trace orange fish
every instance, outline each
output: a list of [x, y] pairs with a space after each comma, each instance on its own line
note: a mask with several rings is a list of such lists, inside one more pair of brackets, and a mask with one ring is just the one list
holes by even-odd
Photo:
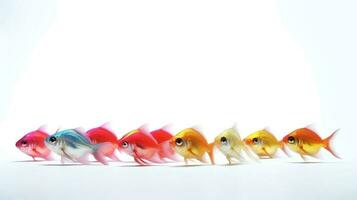
[[282, 141], [285, 145], [289, 147], [289, 149], [297, 153], [305, 160], [305, 155], [316, 157], [316, 154], [321, 150], [319, 149], [324, 148], [327, 150], [334, 156], [339, 159], [339, 156], [331, 149], [330, 145], [330, 141], [336, 133], [338, 130], [334, 131], [330, 136], [325, 139], [323, 139], [315, 132], [306, 126], [305, 128], [301, 128], [296, 130], [285, 136], [282, 140]]
[[173, 137], [170, 141], [170, 146], [179, 154], [184, 157], [184, 160], [187, 165], [188, 159], [196, 159], [202, 162], [206, 162], [204, 158], [206, 152], [209, 156], [212, 164], [214, 164], [213, 149], [214, 144], [208, 144], [208, 143], [204, 136], [198, 131], [193, 128], [188, 128], [183, 130]]

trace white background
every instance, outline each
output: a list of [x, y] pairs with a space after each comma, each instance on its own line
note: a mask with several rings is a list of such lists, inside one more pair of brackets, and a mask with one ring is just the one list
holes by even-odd
[[[335, 8], [332, 4], [296, 4], [278, 1], [192, 1], [104, 1], [96, 3], [86, 1], [34, 2], [17, 1], [4, 3], [1, 40], [8, 43], [0, 49], [4, 56], [1, 67], [2, 77], [13, 77], [6, 82], [12, 90], [4, 93], [4, 112], [0, 127], [1, 135], [0, 155], [3, 161], [2, 172], [8, 185], [0, 187], [1, 195], [6, 199], [26, 199], [31, 198], [52, 199], [80, 197], [94, 199], [100, 195], [115, 198], [151, 197], [180, 199], [185, 198], [264, 198], [318, 199], [322, 198], [333, 199], [344, 194], [343, 199], [353, 198], [352, 186], [356, 176], [351, 163], [355, 156], [350, 140], [353, 136], [348, 116], [342, 117], [343, 111], [355, 109], [339, 99], [331, 100], [332, 94], [341, 94], [341, 84], [336, 84], [335, 75], [340, 75], [329, 61], [335, 53], [326, 53], [331, 46], [322, 46], [328, 38], [332, 45], [339, 39], [321, 36], [331, 32], [322, 32], [325, 18], [314, 18], [321, 7], [327, 10]], [[250, 165], [176, 168], [172, 167], [121, 167], [116, 163], [108, 167], [98, 166], [57, 166], [53, 164], [20, 162], [29, 159], [14, 147], [15, 141], [26, 133], [46, 123], [50, 132], [58, 128], [73, 128], [81, 126], [87, 129], [97, 126], [110, 120], [113, 128], [119, 136], [145, 123], [153, 129], [170, 123], [173, 133], [190, 126], [199, 127], [210, 141], [221, 131], [236, 123], [242, 136], [267, 126], [280, 138], [294, 129], [313, 123], [323, 138], [338, 128], [342, 129], [334, 142], [335, 150], [345, 159], [337, 161], [324, 151], [321, 156], [328, 163], [289, 163], [300, 159], [279, 159]], [[306, 11], [308, 17], [301, 17], [301, 10]], [[345, 53], [349, 54], [353, 49], [346, 48]], [[38, 187], [43, 188], [41, 192], [34, 192]], [[331, 12], [321, 11], [327, 17]], [[328, 18], [332, 22], [342, 19]]]

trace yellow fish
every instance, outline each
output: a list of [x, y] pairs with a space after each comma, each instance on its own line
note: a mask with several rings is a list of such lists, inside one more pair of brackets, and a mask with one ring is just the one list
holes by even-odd
[[249, 157], [253, 158], [249, 150], [241, 139], [241, 138], [237, 130], [233, 127], [225, 130], [216, 137], [214, 143], [217, 148], [225, 155], [227, 160], [228, 160], [229, 164], [232, 164], [232, 158], [234, 158], [240, 161], [244, 161], [245, 160], [241, 153], [243, 149]]
[[213, 149], [213, 142], [212, 144], [208, 144], [208, 143], [204, 136], [198, 131], [193, 128], [188, 128], [183, 130], [176, 135], [170, 140], [170, 144], [173, 149], [179, 154], [184, 157], [184, 160], [186, 164], [188, 163], [188, 159], [196, 159], [202, 162], [206, 162], [204, 158], [206, 152], [209, 156], [212, 164], [214, 164]]
[[249, 146], [260, 158], [265, 157], [273, 158], [277, 151], [279, 147], [282, 147], [282, 143], [279, 141], [277, 139], [274, 135], [267, 130], [263, 129], [255, 132], [249, 135], [243, 140], [245, 144]]

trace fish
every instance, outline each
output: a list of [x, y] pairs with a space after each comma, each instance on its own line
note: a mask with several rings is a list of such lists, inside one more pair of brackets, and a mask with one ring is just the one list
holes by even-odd
[[331, 140], [339, 130], [339, 129], [335, 130], [331, 135], [324, 139], [323, 139], [313, 130], [308, 126], [308, 127], [301, 128], [297, 129], [283, 137], [282, 142], [291, 150], [299, 154], [304, 161], [306, 159], [305, 156], [317, 157], [317, 153], [319, 152], [321, 148], [324, 148], [331, 153], [334, 157], [339, 158], [340, 158], [331, 148], [330, 142]]
[[95, 159], [103, 164], [108, 164], [105, 158], [105, 153], [109, 151], [112, 148], [112, 144], [110, 142], [106, 142], [98, 144], [91, 144], [90, 140], [79, 130], [75, 129], [65, 129], [67, 130], [58, 131], [54, 134], [49, 136], [45, 139], [45, 143], [48, 148], [52, 151], [61, 156], [61, 162], [62, 164], [67, 160], [84, 164], [89, 164], [88, 157], [89, 153], [93, 155]]
[[157, 142], [160, 147], [159, 155], [161, 159], [165, 159], [165, 158], [169, 159], [173, 161], [177, 161], [179, 160], [176, 155], [176, 153], [171, 147], [169, 143], [170, 139], [173, 138], [173, 135], [165, 129], [167, 128], [165, 127], [158, 129], [150, 132], [150, 133], [154, 138]]
[[149, 165], [151, 161], [151, 163], [163, 163], [164, 161], [159, 155], [161, 148], [160, 146], [153, 136], [147, 131], [145, 127], [141, 127], [131, 131], [124, 135], [118, 142], [118, 150], [127, 154], [133, 157], [135, 162], [141, 165]]
[[245, 161], [245, 159], [241, 153], [243, 150], [250, 158], [254, 158], [249, 150], [241, 139], [241, 138], [238, 132], [235, 127], [234, 127], [227, 129], [220, 133], [219, 135], [215, 137], [214, 144], [226, 157], [227, 161], [228, 160], [229, 164], [232, 164], [232, 158], [234, 158], [240, 161], [240, 162]]
[[115, 151], [117, 149], [118, 145], [117, 141], [118, 139], [116, 135], [110, 130], [109, 125], [110, 124], [106, 123], [98, 127], [88, 130], [85, 134], [90, 140], [92, 144], [98, 144], [106, 142], [108, 142], [112, 144], [112, 148], [108, 149], [108, 152], [106, 152], [103, 154], [107, 157], [111, 158], [112, 160], [119, 161], [119, 158], [116, 156]]
[[18, 149], [24, 153], [32, 157], [35, 162], [36, 158], [41, 158], [47, 160], [52, 160], [50, 148], [49, 150], [45, 144], [45, 139], [49, 136], [46, 132], [45, 130], [45, 126], [41, 126], [41, 127], [34, 131], [30, 132], [25, 135], [20, 139], [15, 144]]
[[266, 128], [265, 128], [252, 133], [243, 139], [244, 143], [252, 149], [255, 154], [259, 156], [259, 158], [272, 158], [276, 156], [276, 153], [279, 148], [282, 148], [282, 143]]
[[170, 146], [179, 154], [183, 157], [186, 165], [188, 164], [188, 160], [191, 159], [196, 159], [204, 163], [206, 163], [205, 157], [206, 153], [208, 154], [211, 162], [211, 164], [215, 164], [213, 151], [214, 143], [209, 144], [203, 135], [203, 134], [194, 128], [186, 128], [175, 135], [170, 141]]

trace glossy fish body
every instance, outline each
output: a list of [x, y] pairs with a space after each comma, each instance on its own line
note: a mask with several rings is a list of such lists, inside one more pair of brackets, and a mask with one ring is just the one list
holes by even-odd
[[51, 151], [49, 150], [45, 144], [45, 140], [48, 136], [48, 135], [45, 131], [40, 128], [39, 129], [28, 133], [19, 140], [16, 143], [16, 147], [21, 151], [26, 154], [30, 156], [35, 160], [35, 158], [42, 158], [47, 160], [51, 160], [52, 159], [50, 155]]
[[61, 156], [61, 162], [64, 163], [64, 160], [67, 159], [75, 162], [79, 162], [85, 164], [89, 163], [88, 159], [88, 155], [91, 154], [100, 162], [104, 164], [108, 164], [107, 163], [104, 158], [104, 153], [108, 151], [108, 148], [112, 148], [112, 145], [109, 143], [103, 143], [95, 145], [91, 144], [90, 140], [85, 136], [78, 131], [74, 129], [69, 129], [60, 131], [46, 138], [45, 142], [46, 146], [54, 152]]
[[227, 160], [228, 160], [229, 164], [232, 164], [232, 158], [234, 158], [240, 161], [244, 161], [245, 160], [241, 153], [243, 149], [243, 151], [246, 151], [247, 155], [251, 156], [251, 155], [249, 151], [242, 140], [238, 132], [235, 128], [230, 128], [225, 130], [216, 137], [214, 143], [217, 148], [225, 155]]
[[281, 146], [281, 144], [273, 134], [269, 131], [265, 129], [263, 129], [255, 132], [247, 136], [244, 140], [245, 144], [249, 146], [260, 158], [265, 157], [273, 158], [277, 151]]
[[208, 144], [208, 143], [204, 136], [200, 132], [193, 128], [188, 128], [183, 130], [177, 134], [170, 140], [170, 144], [172, 148], [174, 148], [177, 153], [184, 157], [185, 162], [187, 165], [188, 159], [196, 159], [202, 162], [205, 162], [204, 156], [205, 156], [206, 152], [209, 156], [212, 164], [214, 164], [213, 149], [214, 144]]
[[297, 153], [304, 159], [305, 154], [306, 155], [310, 156], [315, 157], [318, 152], [319, 152], [321, 148], [325, 148], [327, 150], [334, 156], [338, 158], [339, 158], [332, 150], [330, 147], [330, 141], [335, 134], [338, 130], [334, 132], [328, 137], [326, 139], [322, 139], [317, 133], [309, 128], [305, 127], [306, 128], [301, 128], [294, 131], [284, 137], [282, 141], [291, 150]]
[[159, 156], [159, 150], [160, 152], [159, 146], [157, 142], [152, 135], [145, 130], [141, 128], [132, 131], [123, 136], [118, 142], [118, 147], [119, 151], [125, 152], [129, 155], [133, 156], [135, 161], [141, 165], [145, 165], [150, 164], [146, 161], [152, 162], [159, 163], [163, 162]]
[[112, 159], [113, 160], [119, 160], [115, 154], [115, 150], [116, 150], [118, 146], [117, 141], [118, 140], [116, 136], [112, 131], [107, 128], [105, 124], [99, 127], [95, 128], [94, 128], [86, 132], [86, 135], [90, 140], [92, 144], [98, 144], [106, 142], [108, 142], [112, 144], [112, 148], [108, 149], [108, 152], [105, 152], [104, 155]]

